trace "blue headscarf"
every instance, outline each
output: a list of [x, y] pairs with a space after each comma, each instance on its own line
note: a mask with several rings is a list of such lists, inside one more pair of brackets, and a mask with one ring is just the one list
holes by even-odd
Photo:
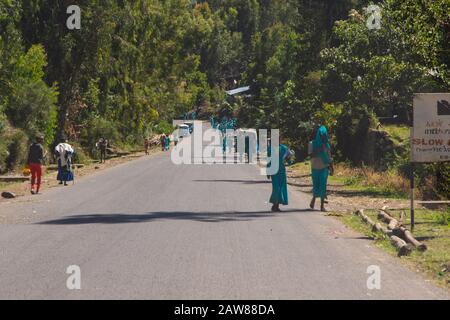
[[321, 125], [318, 130], [317, 130], [315, 139], [313, 141], [313, 150], [314, 152], [318, 152], [324, 163], [325, 164], [327, 165], [331, 162], [326, 151], [326, 149], [330, 149], [328, 134], [327, 130], [325, 126]]

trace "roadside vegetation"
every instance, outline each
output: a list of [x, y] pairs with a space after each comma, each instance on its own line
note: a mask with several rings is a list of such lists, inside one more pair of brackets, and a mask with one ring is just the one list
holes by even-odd
[[[405, 199], [409, 198], [409, 180], [399, 174], [394, 170], [382, 172], [377, 171], [369, 167], [356, 167], [343, 163], [339, 163], [335, 165], [335, 175], [329, 177], [329, 184], [332, 186], [338, 186], [341, 191], [348, 191], [350, 195], [359, 196], [363, 195], [382, 198]], [[311, 171], [309, 161], [297, 163], [289, 168], [293, 175], [301, 176], [305, 176], [309, 175]], [[420, 197], [420, 189], [416, 194]], [[308, 181], [307, 177], [303, 178]]]

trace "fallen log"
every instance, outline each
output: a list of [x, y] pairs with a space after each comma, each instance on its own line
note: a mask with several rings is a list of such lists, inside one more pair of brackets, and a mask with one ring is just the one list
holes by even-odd
[[400, 227], [394, 230], [393, 231], [394, 235], [395, 235], [401, 238], [411, 244], [420, 251], [422, 252], [427, 250], [427, 246], [416, 239], [414, 237], [411, 232], [404, 227]]
[[[58, 165], [48, 165], [46, 168], [46, 170], [52, 171], [53, 170], [58, 170]], [[72, 167], [76, 169], [85, 167], [85, 165], [83, 164], [72, 164]]]
[[389, 230], [381, 225], [380, 223], [376, 223], [372, 230], [374, 232], [380, 232], [390, 237], [391, 236], [393, 235], [393, 231], [391, 230]]
[[372, 231], [375, 228], [376, 224], [376, 223], [371, 220], [368, 216], [364, 214], [364, 210], [361, 209], [356, 212], [357, 215], [361, 217], [362, 221], [368, 224], [372, 227]]
[[0, 181], [3, 182], [24, 182], [29, 180], [30, 179], [29, 177], [21, 176], [0, 176]]
[[402, 210], [400, 214], [400, 224], [403, 225], [404, 225], [405, 221], [405, 212]]
[[412, 250], [410, 245], [408, 245], [405, 241], [398, 237], [394, 235], [390, 237], [392, 245], [394, 245], [397, 249], [399, 258], [401, 256], [409, 255], [410, 254]]
[[[420, 251], [426, 251], [427, 249], [426, 245], [422, 243], [415, 239], [411, 232], [408, 230], [400, 223], [387, 212], [387, 207], [383, 207], [377, 216], [384, 221], [389, 224], [387, 228], [391, 230], [392, 234], [411, 244]], [[401, 215], [401, 222], [404, 218], [404, 213], [402, 210]]]
[[383, 210], [380, 210], [378, 214], [378, 218], [384, 222], [388, 224], [388, 229], [392, 230], [396, 229], [400, 225], [398, 221]]

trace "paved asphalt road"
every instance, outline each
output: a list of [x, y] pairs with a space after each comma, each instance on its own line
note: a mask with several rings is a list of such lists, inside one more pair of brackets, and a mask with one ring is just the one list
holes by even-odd
[[[290, 192], [290, 204], [283, 213], [271, 214], [267, 203], [271, 186], [267, 179], [259, 175], [257, 167], [245, 165], [209, 165], [176, 166], [171, 163], [169, 153], [161, 153], [109, 169], [81, 179], [73, 186], [45, 190], [43, 195], [22, 198], [10, 203], [0, 203], [0, 216], [14, 219], [0, 226], [0, 299], [136, 299], [379, 299], [383, 298], [414, 299], [449, 299], [448, 295], [417, 274], [400, 265], [396, 259], [376, 249], [370, 241], [349, 230], [332, 217], [307, 210], [308, 196], [298, 192]], [[367, 290], [367, 267], [376, 264], [381, 267], [381, 290]], [[70, 265], [78, 265], [81, 269], [81, 290], [68, 290], [66, 268]]]

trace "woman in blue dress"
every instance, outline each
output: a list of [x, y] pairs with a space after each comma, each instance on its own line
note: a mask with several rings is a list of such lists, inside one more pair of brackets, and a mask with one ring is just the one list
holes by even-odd
[[288, 147], [283, 144], [279, 144], [279, 168], [276, 174], [271, 176], [272, 184], [272, 191], [270, 201], [273, 205], [271, 209], [273, 213], [274, 212], [279, 212], [281, 211], [279, 207], [281, 203], [281, 205], [288, 205], [287, 179], [286, 174], [285, 161], [289, 160], [292, 154]]
[[316, 198], [321, 198], [321, 211], [326, 211], [324, 206], [327, 195], [327, 184], [328, 176], [333, 174], [333, 168], [328, 133], [326, 127], [322, 125], [317, 130], [314, 140], [310, 142], [308, 150], [311, 157], [311, 169], [313, 185], [313, 197], [310, 205], [311, 209], [314, 209]]

